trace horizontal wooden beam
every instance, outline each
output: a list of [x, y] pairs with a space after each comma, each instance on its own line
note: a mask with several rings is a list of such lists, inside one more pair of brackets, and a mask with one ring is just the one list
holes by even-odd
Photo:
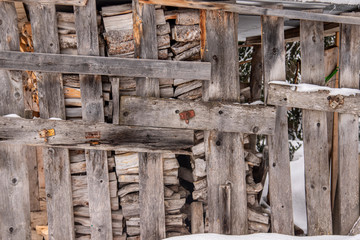
[[79, 121], [50, 120], [44, 119], [33, 119], [31, 120], [19, 118], [0, 117], [0, 141], [3, 141], [16, 144], [21, 144], [51, 147], [74, 148], [79, 148], [103, 150], [111, 150], [141, 152], [161, 152], [188, 153], [182, 150], [193, 146], [194, 140], [193, 141], [194, 132], [191, 130], [167, 129], [122, 126], [104, 123], [98, 123], [92, 124]]
[[47, 4], [64, 5], [81, 6], [86, 6], [88, 0], [0, 0], [1, 3], [1, 1], [12, 2], [21, 2], [29, 4], [34, 3]]
[[321, 111], [345, 113], [360, 114], [360, 90], [354, 89], [344, 89], [324, 87], [308, 84], [280, 84], [276, 82], [272, 82], [269, 84], [268, 97], [268, 104], [273, 105], [291, 107], [312, 110], [317, 110]]
[[313, 21], [329, 22], [349, 24], [360, 24], [360, 18], [356, 17], [348, 16], [341, 16], [328, 14], [307, 12], [298, 11], [294, 10], [276, 9], [253, 6], [243, 5], [233, 3], [216, 1], [181, 0], [172, 1], [164, 0], [139, 0], [140, 3], [157, 4], [168, 6], [200, 9], [213, 10], [221, 10], [229, 12], [233, 12], [246, 15], [258, 15], [271, 16], [282, 17], [292, 19], [312, 20]]
[[110, 57], [87, 56], [75, 55], [54, 54], [36, 53], [26, 53], [6, 51], [0, 52], [0, 69], [13, 70], [22, 70], [46, 72], [55, 72], [96, 75], [108, 75], [134, 77], [161, 78], [175, 78], [188, 79], [209, 80], [211, 75], [211, 63], [202, 62], [170, 61], [161, 60], [139, 59], [130, 59]]
[[[215, 102], [201, 102], [185, 101], [169, 99], [162, 99], [122, 96], [120, 103], [120, 123], [125, 125], [146, 126], [172, 128], [207, 130], [216, 130], [224, 132], [233, 132], [265, 134], [272, 135], [274, 130], [276, 110], [274, 107], [268, 107], [252, 105], [245, 105]], [[186, 111], [193, 111], [193, 116], [188, 121], [182, 120], [180, 116], [185, 114]]]

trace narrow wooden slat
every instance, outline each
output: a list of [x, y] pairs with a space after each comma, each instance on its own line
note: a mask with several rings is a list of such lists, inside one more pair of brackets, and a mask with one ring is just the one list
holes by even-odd
[[[216, 233], [246, 234], [248, 229], [247, 218], [247, 207], [245, 162], [244, 159], [243, 138], [242, 134], [236, 133], [227, 133], [215, 131], [205, 131], [204, 137], [205, 145], [205, 153], [207, 164], [208, 196], [209, 222], [209, 232]], [[203, 87], [203, 101], [232, 101], [239, 102], [240, 92], [240, 88], [238, 78], [238, 50], [237, 32], [238, 18], [237, 14], [227, 13], [220, 11], [205, 11], [201, 13], [202, 39], [204, 50], [203, 60], [212, 62], [212, 79], [208, 82], [204, 82]], [[219, 191], [221, 185], [230, 185], [231, 197], [230, 202], [220, 199]], [[228, 208], [231, 212], [231, 218], [226, 210]]]
[[288, 18], [293, 19], [298, 19], [315, 21], [328, 22], [340, 23], [351, 24], [360, 24], [360, 20], [355, 17], [347, 16], [343, 16], [327, 14], [314, 13], [310, 12], [305, 12], [293, 10], [289, 10], [275, 9], [262, 7], [242, 5], [234, 3], [230, 1], [217, 2], [211, 1], [185, 0], [170, 1], [166, 0], [140, 0], [141, 3], [154, 4], [169, 6], [189, 8], [203, 9], [208, 10], [221, 10], [240, 14], [249, 15], [256, 15], [271, 16]]
[[[30, 120], [25, 119], [0, 117], [0, 138], [2, 141], [7, 140], [14, 143], [44, 146], [71, 148], [72, 144], [76, 148], [83, 147], [89, 149], [117, 149], [133, 147], [133, 152], [137, 149], [151, 149], [158, 152], [173, 150], [185, 149], [189, 147], [194, 143], [193, 134], [194, 130], [164, 129], [159, 128], [137, 127], [121, 126], [104, 123], [98, 123], [92, 124], [79, 121], [60, 121], [40, 119]], [[44, 129], [49, 130], [54, 128], [55, 136], [48, 137], [47, 143], [44, 138], [40, 138], [39, 133]], [[92, 140], [100, 144], [90, 144]]]
[[83, 6], [85, 6], [86, 5], [88, 0], [0, 0], [1, 3], [2, 1], [9, 2], [21, 2], [29, 4], [39, 3], [40, 4], [49, 4], [66, 5]]
[[[0, 239], [18, 240], [23, 239], [30, 240], [31, 235], [30, 226], [30, 220], [29, 175], [28, 166], [24, 161], [27, 151], [33, 149], [29, 147], [18, 145], [15, 146], [6, 144], [0, 144], [0, 235]], [[15, 113], [24, 117], [24, 109], [22, 79], [21, 72], [0, 71], [0, 83], [1, 87], [0, 93], [3, 97], [0, 103], [0, 115]], [[19, 51], [19, 44], [16, 9], [13, 3], [8, 3], [0, 2], [0, 35], [0, 50], [8, 50]]]
[[[139, 193], [140, 213], [140, 238], [143, 240], [156, 240], [166, 238], [165, 223], [164, 189], [163, 168], [163, 162], [161, 154], [147, 153], [139, 153], [139, 181], [140, 189]], [[133, 18], [133, 23], [135, 47], [135, 58], [158, 59], [157, 40], [155, 18], [155, 6], [139, 4], [138, 0], [132, 0]], [[140, 78], [136, 78], [136, 94], [140, 96], [156, 97], [160, 97], [159, 79], [151, 78], [146, 81]]]
[[[256, 133], [261, 134], [274, 134], [276, 111], [275, 107], [254, 106], [214, 102], [198, 102], [169, 99], [143, 98], [139, 97], [123, 96], [121, 99], [121, 118], [120, 123], [123, 125], [148, 126], [155, 127], [176, 128], [206, 130], [216, 130], [226, 132]], [[180, 119], [180, 114], [190, 110], [194, 111], [195, 116], [190, 119], [188, 123]]]
[[[326, 112], [315, 111], [311, 110], [303, 110], [304, 153], [305, 167], [305, 178], [306, 200], [308, 236], [323, 235], [332, 235], [332, 218], [331, 207], [330, 184], [330, 173], [327, 130], [327, 117]], [[302, 64], [301, 69], [302, 83], [325, 85], [324, 76], [325, 76], [324, 53], [324, 31], [322, 22], [315, 22], [300, 20], [300, 36]]]
[[[334, 212], [334, 233], [343, 235], [348, 233], [356, 221], [359, 216], [359, 173], [358, 150], [358, 133], [359, 129], [358, 122], [358, 116], [350, 114], [339, 114], [339, 170], [337, 194], [335, 201]], [[340, 25], [340, 32], [340, 87], [346, 87], [359, 89], [360, 43], [360, 26], [352, 25]], [[357, 16], [360, 20], [360, 15]]]
[[[45, 179], [45, 186], [47, 197], [47, 208], [49, 232], [50, 239], [62, 239], [65, 235], [67, 239], [75, 239], [71, 183], [70, 178], [70, 163], [68, 149], [43, 148], [43, 152]], [[37, 3], [29, 5], [29, 7], [32, 29], [33, 42], [35, 51], [45, 53], [59, 53], [60, 51], [57, 29], [57, 24], [55, 6], [51, 4], [43, 5]], [[65, 111], [63, 89], [61, 74], [47, 73], [37, 73], [37, 78], [39, 97], [40, 117], [45, 118], [55, 117], [65, 119]]]
[[203, 216], [204, 212], [203, 207], [203, 203], [201, 202], [192, 202], [190, 206], [191, 210], [191, 233], [193, 234], [204, 233], [204, 218]]
[[[359, 105], [360, 97], [360, 90], [346, 88], [348, 89], [343, 90], [336, 88], [331, 88], [327, 87], [319, 88], [315, 85], [293, 84], [283, 84], [279, 82], [270, 82], [269, 86], [267, 103], [272, 105], [288, 107], [293, 107], [310, 110], [314, 110], [330, 112], [334, 112], [354, 114], [360, 114], [360, 109]], [[302, 90], [303, 89], [310, 89], [309, 86], [314, 90]], [[324, 81], [324, 77], [318, 80]]]
[[27, 168], [28, 168], [29, 184], [30, 204], [30, 210], [33, 211], [40, 211], [39, 187], [38, 172], [38, 168], [36, 151], [36, 147], [32, 147], [28, 146], [24, 148], [26, 148], [26, 154], [22, 159], [26, 158]]
[[112, 90], [112, 94], [113, 110], [112, 116], [113, 122], [113, 124], [119, 124], [120, 122], [120, 89], [120, 77], [110, 77], [111, 86]]
[[[292, 235], [294, 234], [293, 216], [291, 188], [290, 168], [287, 121], [287, 111], [286, 107], [278, 107], [275, 130], [275, 134], [269, 137], [269, 189], [272, 212], [271, 216], [272, 232], [277, 233]], [[265, 98], [266, 99], [268, 88], [268, 82], [278, 80], [283, 81], [286, 77], [285, 69], [284, 22], [283, 18], [262, 16], [262, 30], [263, 28], [262, 40], [264, 72]]]
[[[95, 240], [101, 239], [108, 240], [113, 240], [111, 213], [109, 182], [107, 152], [96, 150], [86, 150], [86, 159], [89, 200], [90, 224], [91, 238]], [[77, 49], [79, 55], [84, 55], [99, 56], [99, 45], [97, 19], [96, 0], [89, 0], [86, 7], [74, 7], [77, 41]], [[104, 104], [102, 94], [102, 85], [101, 76], [89, 75], [80, 75], [80, 82], [82, 105], [82, 116], [83, 120], [91, 123], [98, 122], [104, 122]]]
[[170, 61], [143, 59], [129, 59], [109, 57], [87, 56], [67, 55], [32, 53], [25, 53], [0, 51], [0, 69], [13, 70], [27, 70], [32, 71], [55, 72], [83, 74], [91, 74], [120, 76], [137, 77], [164, 78], [174, 78], [189, 79], [210, 80], [210, 64], [202, 62]]

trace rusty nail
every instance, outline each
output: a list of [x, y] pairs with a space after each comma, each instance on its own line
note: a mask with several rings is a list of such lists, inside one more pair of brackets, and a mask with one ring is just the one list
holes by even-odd
[[217, 146], [220, 146], [221, 145], [221, 141], [218, 140], [216, 143]]
[[195, 117], [195, 111], [193, 110], [188, 110], [190, 111], [186, 111], [179, 113], [180, 117], [181, 120], [185, 120], [185, 123], [188, 124], [189, 124], [189, 120], [194, 117]]
[[257, 133], [259, 130], [260, 129], [256, 126], [252, 129], [253, 133]]

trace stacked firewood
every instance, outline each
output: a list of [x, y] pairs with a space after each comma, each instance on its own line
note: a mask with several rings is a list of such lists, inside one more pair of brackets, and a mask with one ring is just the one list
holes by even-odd
[[[125, 231], [129, 240], [134, 239], [140, 239], [140, 217], [139, 194], [139, 162], [138, 153], [129, 153], [117, 152], [115, 156], [116, 173], [118, 177], [119, 185], [119, 189], [118, 194], [120, 198], [120, 203], [125, 221]], [[163, 154], [164, 168], [164, 184], [165, 212], [166, 216], [165, 219], [167, 236], [174, 236], [189, 233], [184, 222], [187, 216], [182, 210], [186, 202], [186, 198], [190, 193], [181, 186], [179, 184], [178, 174], [179, 164], [174, 154]]]
[[[70, 160], [70, 171], [71, 171], [74, 212], [75, 230], [78, 237], [82, 237], [82, 239], [90, 239], [91, 230], [90, 229], [89, 200], [89, 196], [87, 182], [86, 170], [85, 151], [83, 150], [69, 150]], [[123, 216], [122, 211], [119, 206], [118, 189], [118, 184], [117, 177], [115, 173], [115, 160], [112, 152], [108, 152], [109, 185], [112, 215], [112, 224], [113, 234], [116, 239], [122, 239], [123, 233]]]
[[[268, 232], [270, 228], [269, 215], [261, 208], [259, 194], [263, 189], [263, 185], [261, 182], [255, 183], [253, 175], [253, 168], [261, 165], [264, 160], [263, 154], [251, 150], [245, 149], [246, 172], [247, 174], [246, 181], [247, 185], [248, 211], [248, 228], [249, 233]], [[190, 159], [191, 163], [191, 168], [180, 168], [179, 173], [179, 177], [193, 184], [194, 188], [192, 195], [193, 201], [203, 202], [204, 206], [205, 222], [205, 232], [208, 232], [208, 222], [207, 218], [208, 214], [207, 209], [207, 184], [206, 171], [205, 150], [203, 138], [203, 131], [197, 131], [195, 134], [196, 145], [191, 148], [193, 154]], [[249, 143], [249, 138], [245, 134], [244, 141], [245, 144]]]

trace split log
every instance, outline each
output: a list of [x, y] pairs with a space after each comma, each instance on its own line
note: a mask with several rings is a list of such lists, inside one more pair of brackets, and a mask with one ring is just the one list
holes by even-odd
[[250, 208], [248, 208], [248, 220], [254, 222], [261, 223], [267, 225], [269, 224], [269, 215], [265, 213], [261, 213], [254, 210]]
[[168, 211], [178, 210], [182, 208], [185, 205], [186, 199], [184, 198], [180, 199], [172, 200], [165, 200], [165, 209], [168, 213]]
[[80, 107], [82, 106], [81, 101], [81, 99], [79, 98], [66, 98], [68, 99], [64, 99], [65, 103], [65, 106], [68, 107]]
[[139, 191], [139, 184], [135, 184], [137, 183], [133, 184], [129, 184], [122, 187], [120, 189], [118, 193], [118, 194], [120, 198], [125, 196], [126, 195], [130, 193], [137, 192]]
[[200, 29], [199, 25], [184, 26], [180, 25], [175, 25], [172, 29], [172, 39], [178, 42], [185, 42], [200, 41]]
[[167, 23], [161, 25], [157, 25], [157, 27], [156, 31], [157, 35], [162, 35], [169, 34], [171, 32], [170, 27], [170, 26], [169, 22], [165, 22]]
[[247, 150], [247, 157], [246, 155], [245, 159], [250, 166], [260, 166], [260, 165], [262, 161], [262, 154], [260, 153], [253, 152], [249, 150], [248, 152]]
[[161, 60], [167, 59], [168, 55], [168, 49], [166, 48], [167, 49], [162, 49], [158, 51], [158, 59], [163, 59]]
[[177, 61], [186, 60], [190, 58], [194, 57], [194, 60], [199, 60], [200, 58], [200, 45], [199, 45], [187, 50], [180, 54], [176, 56], [175, 56], [173, 60]]
[[130, 13], [132, 12], [132, 4], [130, 3], [128, 4], [124, 4], [113, 6], [108, 6], [102, 7], [101, 15], [104, 17], [106, 17], [118, 15]]
[[205, 160], [200, 158], [196, 158], [195, 160], [191, 162], [191, 163], [193, 170], [192, 174], [193, 176], [194, 181], [198, 181], [201, 178], [206, 176], [206, 167], [207, 165]]
[[81, 95], [80, 88], [66, 87], [64, 87], [64, 97], [67, 98], [76, 98], [80, 99], [81, 97]]
[[139, 216], [140, 214], [140, 210], [139, 203], [135, 203], [131, 204], [121, 204], [124, 217], [127, 219], [127, 218], [135, 216]]
[[64, 88], [65, 87], [80, 88], [80, 84], [79, 75], [71, 74], [63, 74], [62, 76]]
[[201, 98], [202, 96], [202, 88], [199, 88], [192, 90], [179, 96], [178, 95], [178, 99], [185, 100], [197, 100]]
[[205, 201], [206, 203], [207, 199], [207, 188], [204, 188], [199, 190], [193, 191], [192, 196], [194, 200], [203, 201]]
[[174, 79], [174, 81], [173, 85], [176, 87], [182, 84], [187, 83], [195, 80], [191, 79]]
[[247, 184], [246, 190], [247, 194], [257, 194], [264, 189], [263, 188], [263, 187], [261, 183], [256, 183], [258, 184], [253, 184], [251, 185]]
[[176, 87], [174, 95], [174, 97], [178, 97], [178, 96], [188, 92], [197, 88], [200, 88], [202, 86], [202, 82], [197, 80], [195, 80], [190, 82], [182, 84]]
[[176, 55], [178, 55], [194, 47], [199, 46], [200, 46], [200, 42], [198, 41], [194, 41], [192, 42], [178, 42], [171, 46], [171, 51]]
[[193, 182], [194, 186], [194, 190], [197, 191], [195, 190], [200, 190], [206, 188], [207, 186], [207, 179], [206, 178]]
[[160, 97], [163, 98], [172, 98], [174, 95], [174, 90], [172, 86], [170, 87], [160, 88]]
[[201, 202], [192, 202], [191, 205], [191, 226], [192, 234], [200, 233], [204, 233], [204, 221], [203, 216], [204, 212], [203, 207], [203, 203]]
[[[204, 156], [205, 152], [205, 149], [204, 142], [202, 142], [192, 147], [191, 150], [194, 156]], [[203, 137], [203, 132], [202, 134], [202, 139]]]
[[249, 230], [252, 230], [258, 232], [267, 233], [269, 231], [270, 227], [270, 225], [268, 224], [264, 224], [250, 221], [249, 220], [248, 225]]
[[59, 36], [60, 48], [63, 49], [72, 48], [76, 49], [77, 47], [77, 38], [76, 34], [65, 34], [67, 35], [62, 34], [60, 35]]
[[190, 10], [186, 9], [188, 10], [181, 11], [177, 14], [176, 19], [176, 24], [181, 25], [195, 25], [200, 24], [200, 15], [199, 10]]

